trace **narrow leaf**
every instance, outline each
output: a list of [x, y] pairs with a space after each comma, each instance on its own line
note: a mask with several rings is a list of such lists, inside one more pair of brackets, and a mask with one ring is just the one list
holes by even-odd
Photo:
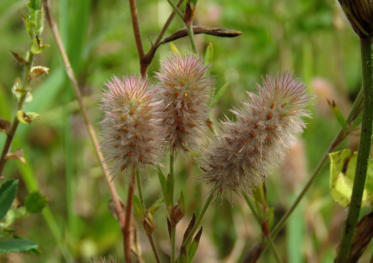
[[38, 248], [38, 244], [33, 241], [22, 239], [11, 239], [13, 240], [9, 240], [0, 242], [0, 253], [20, 252], [30, 251], [31, 250], [36, 249]]
[[199, 231], [197, 233], [191, 244], [191, 245], [187, 253], [188, 253], [188, 263], [192, 262], [193, 259], [195, 255], [198, 248], [200, 239], [202, 234], [203, 228], [201, 227]]
[[208, 47], [207, 47], [204, 59], [204, 62], [207, 64], [211, 64], [213, 60], [214, 54], [214, 48], [212, 43], [210, 42], [209, 41]]
[[16, 196], [18, 185], [18, 180], [12, 179], [10, 179], [1, 185], [0, 190], [0, 220], [4, 217], [11, 206]]
[[330, 101], [331, 100], [327, 100], [328, 104], [334, 115], [336, 119], [343, 129], [346, 129], [347, 127], [347, 123], [342, 113], [334, 100]]

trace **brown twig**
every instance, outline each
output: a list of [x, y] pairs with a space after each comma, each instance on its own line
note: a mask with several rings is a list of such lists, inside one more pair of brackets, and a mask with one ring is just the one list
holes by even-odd
[[[193, 26], [193, 30], [194, 34], [204, 34], [216, 36], [221, 37], [236, 37], [242, 34], [242, 32], [236, 30], [220, 28], [216, 27], [198, 26]], [[161, 42], [158, 44], [160, 45], [176, 40], [180, 38], [187, 37], [188, 33], [187, 29], [181, 29], [170, 36], [166, 38]]]
[[70, 80], [80, 107], [81, 112], [86, 126], [95, 149], [99, 162], [104, 174], [107, 183], [109, 187], [114, 204], [115, 209], [122, 231], [123, 231], [125, 223], [125, 217], [118, 194], [117, 193], [111, 177], [109, 169], [106, 163], [99, 143], [96, 134], [85, 107], [83, 101], [77, 80], [74, 73], [69, 60], [61, 39], [57, 26], [51, 15], [50, 8], [47, 0], [43, 0], [43, 6], [45, 11], [45, 15], [49, 25], [51, 29], [56, 42], [64, 64], [66, 72]]
[[136, 0], [129, 0], [130, 10], [132, 21], [133, 30], [137, 49], [139, 55], [140, 63], [140, 68], [141, 76], [145, 78], [146, 72], [146, 67], [145, 67], [143, 62], [144, 58], [144, 52], [142, 43], [140, 30], [139, 26], [137, 9], [136, 4]]
[[136, 172], [136, 167], [132, 167], [131, 178], [131, 180], [129, 184], [127, 201], [126, 208], [126, 215], [124, 229], [123, 234], [124, 232], [125, 244], [125, 262], [127, 263], [131, 263], [131, 237], [130, 228], [131, 224], [132, 208], [132, 201], [136, 182], [135, 178]]
[[[146, 53], [142, 62], [144, 64], [143, 66], [146, 73], [148, 67], [153, 59], [156, 52], [165, 33], [172, 21], [175, 16], [175, 11], [173, 11], [169, 16], [162, 28], [158, 36], [155, 41], [152, 45], [149, 51]], [[184, 0], [179, 0], [177, 4], [176, 5], [178, 8], [182, 4]]]

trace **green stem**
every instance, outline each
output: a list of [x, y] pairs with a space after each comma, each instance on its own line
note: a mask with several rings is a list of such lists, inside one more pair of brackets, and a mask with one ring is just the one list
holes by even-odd
[[[174, 162], [175, 152], [172, 148], [170, 155], [170, 165], [169, 170], [171, 193], [171, 208], [174, 207], [174, 186], [175, 182], [174, 173]], [[175, 258], [176, 238], [176, 224], [171, 223], [171, 261], [169, 262], [173, 263], [175, 262]], [[171, 213], [169, 213], [170, 221], [171, 222], [172, 222], [171, 217]], [[171, 210], [168, 211], [170, 212]]]
[[252, 202], [249, 197], [244, 191], [241, 192], [246, 202], [254, 216], [255, 219], [260, 227], [261, 227], [263, 235], [267, 241], [275, 257], [275, 259], [277, 263], [281, 263], [282, 262], [280, 257], [278, 251], [275, 246], [272, 238], [270, 234], [268, 234], [264, 233], [262, 226], [263, 226], [263, 221], [261, 217], [258, 214]]
[[[139, 171], [137, 169], [136, 172], [136, 178], [138, 190], [140, 201], [142, 206], [144, 210], [146, 210], [145, 201], [144, 203], [143, 194], [141, 180]], [[146, 234], [146, 235], [150, 244], [157, 263], [160, 263], [160, 261], [158, 253], [156, 247], [154, 243], [153, 237], [151, 232], [146, 231], [146, 229], [145, 228]]]
[[373, 74], [371, 38], [360, 38], [361, 46], [362, 65], [363, 77], [363, 87], [365, 99], [364, 104], [362, 124], [361, 131], [361, 135], [356, 168], [352, 194], [351, 201], [343, 236], [336, 260], [337, 263], [343, 263], [348, 262], [350, 254], [353, 236], [354, 234], [360, 211], [364, 187], [365, 185], [370, 148], [371, 144], [373, 114], [373, 79], [372, 72]]
[[198, 54], [198, 50], [197, 50], [194, 38], [194, 33], [192, 24], [188, 25], [184, 20], [184, 15], [180, 9], [174, 4], [172, 0], [167, 0], [168, 2], [171, 6], [177, 15], [180, 17], [184, 24], [187, 30], [189, 39], [190, 39], [191, 44], [193, 52], [197, 54]]

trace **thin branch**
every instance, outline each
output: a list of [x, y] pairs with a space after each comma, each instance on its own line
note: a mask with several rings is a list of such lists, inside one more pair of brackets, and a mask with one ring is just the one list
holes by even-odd
[[[159, 47], [163, 37], [172, 21], [175, 16], [175, 11], [173, 10], [171, 14], [169, 16], [162, 28], [154, 43], [151, 47], [149, 51], [145, 54], [144, 60], [141, 62], [144, 63], [145, 71], [145, 73], [147, 69], [153, 59], [156, 52], [158, 48]], [[175, 5], [178, 7], [182, 4], [184, 0], [179, 0], [177, 4]]]
[[[232, 37], [236, 37], [242, 34], [242, 32], [236, 30], [220, 28], [216, 27], [198, 26], [193, 26], [193, 30], [194, 34], [204, 34], [221, 37], [228, 37], [228, 38]], [[181, 29], [170, 36], [165, 38], [162, 42], [158, 44], [161, 45], [187, 36], [189, 34], [188, 33], [187, 29]]]
[[125, 224], [125, 218], [121, 203], [112, 180], [109, 169], [106, 163], [99, 143], [97, 137], [96, 133], [91, 122], [86, 109], [84, 105], [78, 83], [72, 68], [70, 62], [63, 44], [56, 24], [51, 15], [50, 8], [47, 0], [43, 0], [43, 6], [45, 11], [45, 15], [49, 25], [51, 29], [56, 42], [64, 64], [66, 72], [70, 80], [80, 107], [81, 112], [83, 116], [84, 121], [87, 128], [100, 164], [110, 191], [114, 204], [115, 209], [122, 231]]
[[132, 21], [133, 30], [137, 49], [139, 55], [141, 76], [145, 78], [146, 72], [146, 68], [145, 68], [143, 63], [144, 55], [144, 51], [142, 43], [140, 30], [139, 26], [137, 9], [136, 4], [136, 0], [129, 0], [130, 10]]

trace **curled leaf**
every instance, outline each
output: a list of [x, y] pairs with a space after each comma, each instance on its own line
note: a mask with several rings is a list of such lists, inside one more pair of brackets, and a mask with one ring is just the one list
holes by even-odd
[[14, 160], [16, 159], [20, 161], [24, 164], [26, 164], [26, 161], [24, 157], [24, 153], [22, 149], [17, 149], [17, 150], [11, 153], [8, 153], [6, 157], [7, 160]]
[[50, 69], [48, 67], [40, 66], [34, 66], [34, 68], [33, 66], [29, 75], [30, 78], [35, 78], [40, 76], [44, 74], [48, 74]]
[[[329, 156], [330, 158], [330, 171], [329, 184], [330, 192], [334, 200], [338, 203], [344, 207], [348, 206], [350, 203], [357, 160], [357, 152], [353, 152], [349, 149], [345, 149], [338, 152], [331, 153]], [[365, 186], [363, 193], [362, 202], [362, 206], [369, 206], [373, 204], [373, 160], [369, 158], [368, 163], [367, 176]]]
[[27, 65], [27, 61], [21, 56], [17, 53], [13, 51], [11, 51], [11, 52], [13, 56], [19, 64], [23, 65]]

